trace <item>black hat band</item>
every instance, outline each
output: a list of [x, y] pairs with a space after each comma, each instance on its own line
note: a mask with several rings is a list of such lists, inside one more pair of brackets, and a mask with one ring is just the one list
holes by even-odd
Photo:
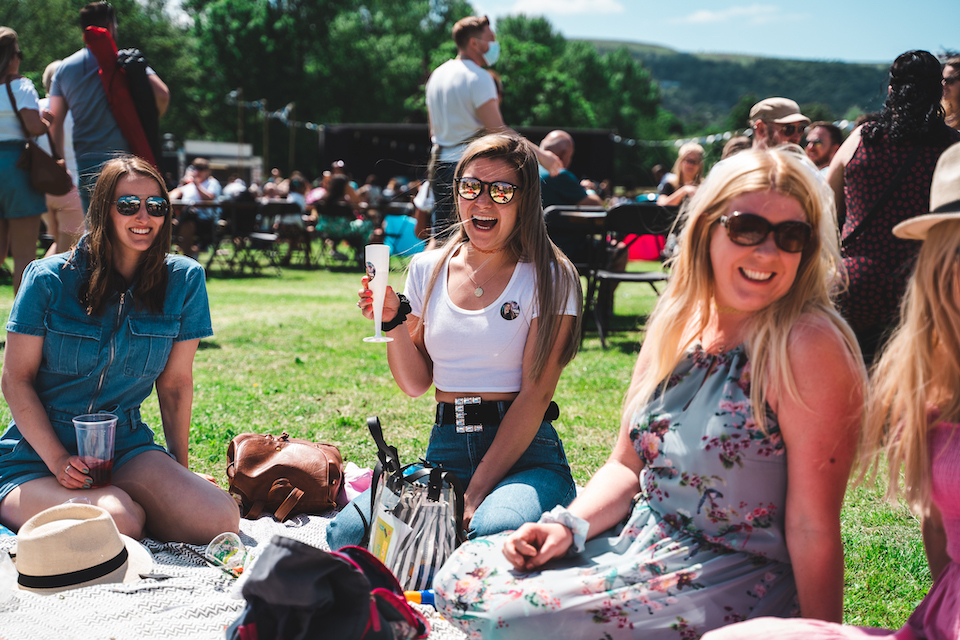
[[38, 589], [58, 588], [76, 585], [103, 577], [123, 566], [129, 556], [127, 550], [124, 546], [119, 553], [111, 559], [89, 568], [71, 572], [46, 576], [35, 576], [20, 574], [17, 582], [24, 587]]

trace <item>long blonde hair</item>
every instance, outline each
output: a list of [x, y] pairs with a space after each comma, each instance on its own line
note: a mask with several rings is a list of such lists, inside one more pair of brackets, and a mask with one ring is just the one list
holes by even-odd
[[[780, 398], [784, 391], [797, 400], [799, 393], [788, 361], [787, 348], [791, 330], [803, 314], [811, 314], [825, 319], [837, 329], [854, 362], [862, 362], [854, 334], [835, 309], [831, 300], [831, 291], [843, 282], [837, 229], [832, 195], [800, 148], [792, 145], [770, 149], [743, 151], [717, 164], [681, 216], [677, 226], [682, 228], [679, 253], [668, 263], [672, 269], [669, 283], [651, 315], [646, 332], [649, 361], [632, 387], [626, 410], [632, 414], [650, 401], [660, 386], [665, 384], [687, 350], [706, 327], [713, 312], [714, 280], [709, 248], [711, 238], [732, 200], [744, 194], [771, 190], [794, 199], [800, 204], [815, 232], [803, 251], [794, 282], [786, 294], [755, 314], [747, 328], [745, 347], [751, 362], [751, 378], [762, 383], [751, 385], [750, 399], [754, 417], [761, 429], [765, 429], [766, 397], [768, 390]], [[865, 379], [862, 363], [859, 367]]]
[[[887, 496], [892, 499], [899, 494], [901, 467], [903, 474], [903, 492], [910, 505], [923, 513], [928, 508], [931, 492], [930, 461], [927, 442], [928, 429], [934, 421], [960, 422], [960, 283], [960, 221], [952, 220], [938, 223], [923, 243], [901, 304], [901, 321], [872, 371], [873, 387], [862, 442], [862, 478], [872, 469], [872, 476], [877, 475], [881, 454], [885, 454], [888, 466]], [[940, 412], [936, 419], [930, 412], [933, 406]]]
[[[513, 231], [506, 241], [506, 248], [524, 262], [533, 263], [539, 312], [537, 338], [530, 376], [537, 381], [544, 369], [556, 340], [566, 303], [570, 295], [576, 295], [577, 309], [574, 327], [561, 356], [561, 365], [566, 365], [577, 354], [582, 317], [582, 297], [579, 275], [571, 262], [552, 242], [547, 232], [542, 209], [537, 159], [528, 141], [518, 136], [502, 134], [490, 134], [477, 139], [467, 147], [455, 170], [455, 178], [460, 178], [471, 163], [480, 158], [502, 160], [514, 168], [518, 174], [517, 219]], [[457, 223], [454, 231], [441, 249], [442, 254], [429, 278], [423, 305], [424, 311], [428, 308], [430, 297], [443, 266], [462, 243], [470, 241], [461, 221]], [[458, 221], [460, 217], [460, 199], [454, 194]], [[423, 338], [423, 324], [427, 319], [423, 317], [417, 330]]]
[[[671, 171], [674, 177], [668, 180], [675, 190], [686, 184], [697, 185], [701, 183], [703, 176], [704, 150], [700, 144], [693, 142], [688, 142], [681, 146], [679, 150], [677, 159], [674, 164]], [[685, 182], [683, 179], [683, 158], [693, 153], [700, 155], [700, 164], [691, 181]]]

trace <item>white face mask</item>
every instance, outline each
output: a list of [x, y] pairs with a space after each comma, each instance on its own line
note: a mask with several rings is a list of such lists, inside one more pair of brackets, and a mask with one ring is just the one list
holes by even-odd
[[497, 41], [490, 41], [488, 51], [482, 55], [487, 66], [491, 66], [495, 64], [499, 58], [500, 50], [500, 43]]

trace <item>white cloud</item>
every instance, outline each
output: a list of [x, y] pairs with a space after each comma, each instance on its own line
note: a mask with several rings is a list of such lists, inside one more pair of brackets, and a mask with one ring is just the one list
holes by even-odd
[[743, 24], [757, 25], [781, 22], [789, 23], [805, 17], [800, 14], [785, 14], [780, 6], [755, 4], [747, 6], [734, 6], [718, 10], [698, 10], [688, 15], [669, 21], [676, 24], [697, 24], [701, 25], [725, 23], [733, 21]]
[[511, 14], [541, 15], [548, 16], [552, 14], [572, 15], [585, 14], [616, 14], [625, 12], [625, 8], [619, 0], [516, 0], [508, 11]]

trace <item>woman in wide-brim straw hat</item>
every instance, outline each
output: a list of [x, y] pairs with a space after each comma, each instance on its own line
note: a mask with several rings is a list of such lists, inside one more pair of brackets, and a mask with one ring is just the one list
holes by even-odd
[[[899, 238], [923, 241], [901, 308], [900, 322], [872, 374], [873, 388], [863, 439], [863, 470], [882, 468], [880, 460], [887, 458], [887, 495], [894, 499], [901, 490], [922, 521], [924, 544], [934, 585], [895, 637], [901, 639], [925, 638], [947, 640], [960, 638], [960, 484], [957, 471], [960, 466], [960, 143], [949, 148], [939, 159], [932, 181], [930, 212], [901, 222], [892, 231]], [[731, 626], [704, 636], [704, 640], [764, 639], [793, 640], [839, 640], [883, 636], [878, 630], [818, 622], [763, 618]]]

